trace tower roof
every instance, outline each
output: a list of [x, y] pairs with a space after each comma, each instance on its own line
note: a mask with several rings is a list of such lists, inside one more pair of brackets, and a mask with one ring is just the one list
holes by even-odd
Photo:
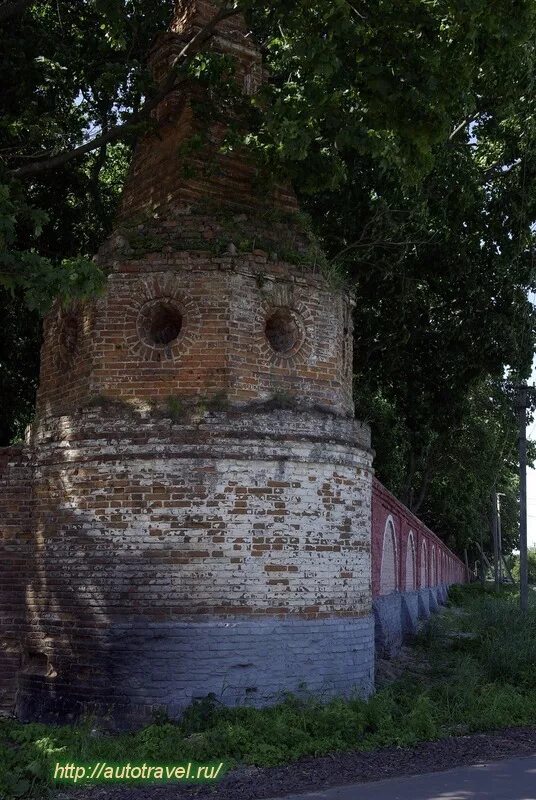
[[[229, 120], [222, 117], [222, 113], [212, 114], [215, 106], [207, 89], [197, 83], [188, 80], [183, 82], [160, 103], [155, 112], [158, 128], [144, 136], [136, 148], [130, 173], [124, 189], [120, 218], [122, 223], [133, 220], [138, 223], [151, 217], [169, 225], [180, 216], [182, 224], [192, 206], [212, 207], [227, 214], [276, 212], [292, 216], [298, 211], [297, 200], [290, 186], [273, 180], [261, 172], [250, 156], [238, 147], [223, 152], [221, 146], [229, 126]], [[198, 46], [231, 56], [234, 62], [236, 82], [245, 94], [254, 94], [263, 80], [262, 55], [252, 38], [241, 13], [219, 20], [210, 35]], [[218, 13], [219, 5], [205, 0], [178, 0], [169, 30], [159, 38], [150, 56], [151, 67], [158, 82], [165, 80], [178, 54]], [[247, 230], [242, 238], [250, 238]]]
[[[183, 35], [194, 34], [212, 21], [222, 10], [223, 5], [205, 0], [176, 0], [175, 9], [170, 28], [172, 32]], [[216, 28], [217, 32], [228, 36], [247, 35], [247, 27], [242, 14], [233, 14], [218, 22]]]
[[[202, 398], [222, 398], [232, 406], [277, 402], [281, 394], [300, 407], [320, 408], [336, 415], [352, 415], [352, 345], [351, 300], [341, 288], [332, 286], [322, 271], [322, 256], [300, 217], [296, 199], [289, 186], [264, 184], [255, 163], [241, 147], [223, 151], [220, 146], [226, 130], [226, 118], [203, 113], [212, 98], [211, 88], [188, 78], [157, 107], [158, 126], [143, 137], [136, 149], [117, 227], [98, 254], [109, 275], [106, 294], [67, 318], [60, 307], [47, 322], [39, 400], [39, 409], [56, 414], [94, 396], [161, 405], [168, 398], [191, 404]], [[228, 18], [210, 39], [210, 47], [233, 56], [237, 77], [247, 93], [262, 75], [261, 56], [240, 18]], [[182, 0], [171, 26], [154, 48], [150, 65], [162, 75], [213, 10], [212, 4]], [[71, 395], [65, 393], [65, 374], [69, 375]]]

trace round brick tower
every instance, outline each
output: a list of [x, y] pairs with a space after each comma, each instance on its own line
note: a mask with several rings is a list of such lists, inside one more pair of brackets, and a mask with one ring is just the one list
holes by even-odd
[[[89, 708], [109, 711], [115, 721], [136, 722], [157, 707], [176, 715], [193, 700], [212, 694], [222, 703], [269, 703], [304, 686], [323, 695], [371, 691], [373, 675], [373, 628], [370, 579], [370, 529], [371, 457], [368, 429], [353, 420], [351, 299], [343, 290], [331, 286], [316, 266], [315, 246], [302, 224], [294, 194], [288, 187], [263, 188], [254, 165], [238, 152], [220, 154], [223, 123], [204, 118], [202, 88], [185, 84], [157, 108], [158, 132], [146, 135], [137, 148], [115, 231], [98, 256], [108, 275], [107, 292], [95, 301], [55, 310], [46, 321], [37, 418], [32, 435], [35, 463], [35, 554], [26, 594], [29, 633], [18, 696], [18, 712], [22, 718], [68, 719]], [[219, 24], [209, 46], [234, 58], [239, 82], [252, 93], [263, 78], [261, 58], [240, 16]], [[164, 76], [183, 45], [216, 11], [210, 2], [180, 1], [171, 31], [161, 37], [150, 58], [157, 78]]]

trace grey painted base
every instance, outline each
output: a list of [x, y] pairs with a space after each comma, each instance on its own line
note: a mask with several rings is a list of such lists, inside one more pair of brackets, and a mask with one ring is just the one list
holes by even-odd
[[114, 632], [114, 648], [117, 654], [128, 654], [128, 658], [119, 658], [116, 669], [116, 684], [127, 687], [130, 699], [165, 705], [170, 713], [178, 712], [194, 700], [212, 694], [225, 705], [253, 704], [260, 705], [276, 702], [284, 692], [306, 691], [326, 697], [357, 691], [361, 695], [369, 695], [373, 687], [373, 618], [329, 619], [314, 621], [284, 620], [279, 619], [154, 625], [139, 628], [127, 626]]
[[[44, 679], [40, 693], [34, 684], [25, 704], [23, 690], [19, 697], [19, 716], [28, 719], [56, 720], [74, 718], [91, 706], [101, 708], [120, 727], [138, 724], [149, 717], [152, 710], [164, 710], [172, 717], [177, 717], [193, 701], [212, 695], [217, 702], [230, 706], [247, 704], [257, 706], [272, 704], [282, 699], [285, 693], [311, 694], [323, 700], [336, 696], [357, 694], [368, 697], [374, 689], [374, 618], [370, 617], [305, 620], [272, 618], [259, 620], [222, 620], [218, 621], [159, 623], [141, 620], [115, 623], [109, 633], [103, 654], [107, 675], [106, 686], [102, 686], [98, 697], [93, 697], [91, 684], [66, 687], [60, 692], [49, 692]], [[61, 708], [56, 702], [62, 697]]]
[[410, 592], [398, 592], [375, 598], [373, 602], [375, 625], [375, 638], [376, 652], [378, 656], [389, 658], [396, 654], [405, 639], [413, 636], [417, 633], [419, 621], [428, 619], [432, 613], [437, 611], [440, 605], [445, 603], [448, 597], [448, 585], [442, 585], [431, 588], [425, 588]]

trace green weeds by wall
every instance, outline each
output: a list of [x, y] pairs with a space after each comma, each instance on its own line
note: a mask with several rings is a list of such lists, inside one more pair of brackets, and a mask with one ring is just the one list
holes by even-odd
[[429, 669], [409, 676], [377, 692], [367, 703], [357, 698], [322, 703], [320, 698], [287, 697], [279, 705], [266, 709], [226, 709], [210, 698], [191, 708], [179, 724], [161, 718], [137, 733], [105, 735], [98, 721], [89, 719], [81, 725], [60, 727], [0, 721], [0, 797], [42, 797], [50, 788], [50, 765], [60, 761], [90, 762], [94, 761], [171, 763], [187, 760], [205, 762], [220, 759], [237, 765], [252, 764], [262, 766], [288, 763], [303, 756], [316, 756], [341, 750], [369, 750], [389, 745], [408, 746], [420, 741], [510, 726], [536, 724], [536, 603], [525, 619], [519, 615], [515, 593], [504, 591], [498, 596], [477, 586], [452, 589], [450, 609], [432, 619], [429, 629], [415, 642], [415, 661], [429, 663]]

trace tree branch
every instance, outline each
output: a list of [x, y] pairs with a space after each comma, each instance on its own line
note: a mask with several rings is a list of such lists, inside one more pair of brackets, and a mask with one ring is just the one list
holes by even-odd
[[452, 132], [449, 137], [449, 141], [452, 141], [466, 126], [471, 124], [478, 116], [479, 112], [474, 112], [474, 113], [466, 117]]
[[140, 110], [129, 115], [124, 123], [113, 126], [107, 131], [79, 146], [62, 152], [55, 156], [43, 158], [9, 171], [12, 178], [20, 178], [37, 175], [61, 166], [90, 152], [122, 138], [135, 126], [147, 119], [151, 111], [172, 91], [179, 85], [185, 82], [184, 78], [177, 80], [177, 71], [195, 55], [203, 44], [211, 37], [218, 23], [241, 12], [236, 8], [230, 9], [223, 6], [218, 12], [183, 48], [179, 54], [174, 60], [169, 74], [153, 97], [146, 101]]
[[0, 25], [14, 16], [22, 14], [31, 3], [33, 0], [17, 0], [14, 2], [3, 2], [0, 6]]
[[426, 496], [431, 478], [432, 478], [432, 465], [428, 455], [427, 460], [419, 494], [417, 499], [413, 504], [412, 502], [411, 510], [414, 514], [418, 514]]
[[428, 487], [432, 476], [432, 464], [431, 451], [432, 443], [430, 440], [426, 446], [424, 456], [424, 462], [420, 490], [416, 501], [414, 501], [414, 492], [412, 491], [408, 506], [412, 513], [417, 514], [419, 511], [426, 496]]
[[330, 261], [335, 262], [351, 251], [359, 249], [366, 249], [398, 247], [404, 247], [428, 244], [430, 243], [433, 237], [426, 240], [403, 240], [399, 241], [375, 240], [370, 240], [366, 242], [358, 242], [346, 247], [334, 256]]
[[366, 20], [366, 17], [357, 10], [353, 4], [348, 1], [350, 0], [346, 0], [347, 4], [352, 11], [362, 20]]
[[499, 177], [505, 176], [509, 174], [522, 163], [523, 158], [520, 158], [509, 164], [505, 164], [500, 161], [495, 163], [488, 168], [485, 172], [482, 179], [485, 184], [492, 178], [496, 176]]

